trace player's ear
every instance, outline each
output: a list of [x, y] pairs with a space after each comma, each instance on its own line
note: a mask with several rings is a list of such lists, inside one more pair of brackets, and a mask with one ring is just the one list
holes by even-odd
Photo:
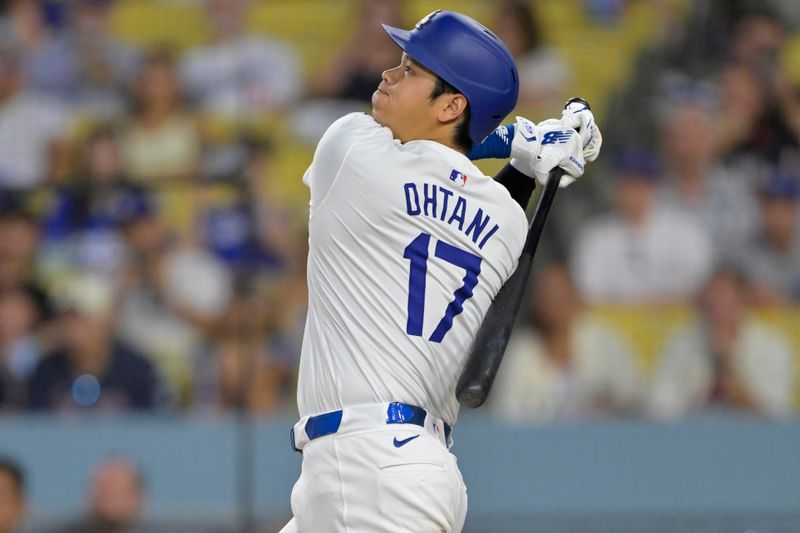
[[459, 118], [466, 110], [468, 104], [465, 96], [459, 93], [443, 95], [444, 101], [444, 105], [441, 107], [437, 117], [440, 122], [449, 123]]

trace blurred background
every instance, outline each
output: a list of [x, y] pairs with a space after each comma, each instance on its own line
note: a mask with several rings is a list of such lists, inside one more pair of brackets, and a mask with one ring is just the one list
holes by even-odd
[[[606, 139], [603, 154], [578, 184], [560, 194], [545, 231], [529, 296], [487, 408], [462, 414], [453, 436], [471, 498], [466, 532], [800, 532], [800, 14], [800, 2], [734, 0], [361, 0], [7, 0], [0, 3], [0, 532], [277, 532], [291, 516], [289, 497], [301, 460], [289, 447], [288, 432], [296, 417], [295, 382], [306, 307], [307, 193], [300, 180], [319, 138], [331, 121], [350, 111], [367, 110], [381, 71], [398, 63], [399, 54], [378, 23], [409, 27], [433, 9], [457, 9], [487, 24], [508, 44], [519, 65], [522, 87], [518, 112], [536, 121], [559, 115], [565, 99], [576, 94], [589, 100]], [[495, 173], [503, 162], [481, 162], [485, 173]]]

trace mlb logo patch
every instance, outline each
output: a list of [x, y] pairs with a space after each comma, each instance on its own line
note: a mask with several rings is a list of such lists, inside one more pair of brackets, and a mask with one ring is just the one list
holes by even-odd
[[467, 175], [462, 173], [457, 170], [453, 169], [449, 179], [459, 186], [464, 187], [467, 181]]

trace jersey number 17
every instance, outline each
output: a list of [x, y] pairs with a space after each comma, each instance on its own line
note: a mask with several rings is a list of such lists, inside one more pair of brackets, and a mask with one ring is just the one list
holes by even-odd
[[[441, 240], [437, 240], [435, 250], [435, 257], [465, 270], [462, 286], [455, 290], [453, 299], [448, 305], [443, 316], [428, 340], [439, 344], [452, 327], [454, 317], [462, 312], [464, 302], [473, 296], [473, 291], [478, 283], [482, 259], [478, 256]], [[410, 261], [408, 301], [408, 315], [406, 331], [409, 335], [422, 336], [424, 318], [428, 252], [431, 235], [421, 232], [404, 250], [404, 258]]]

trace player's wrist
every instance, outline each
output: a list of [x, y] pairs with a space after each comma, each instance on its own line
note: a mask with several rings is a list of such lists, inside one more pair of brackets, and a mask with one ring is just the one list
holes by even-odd
[[500, 159], [506, 159], [511, 156], [512, 144], [512, 140], [515, 135], [515, 127], [512, 123], [508, 125], [501, 125], [486, 138], [483, 143], [474, 146], [467, 155], [470, 160], [491, 159], [489, 158]]

